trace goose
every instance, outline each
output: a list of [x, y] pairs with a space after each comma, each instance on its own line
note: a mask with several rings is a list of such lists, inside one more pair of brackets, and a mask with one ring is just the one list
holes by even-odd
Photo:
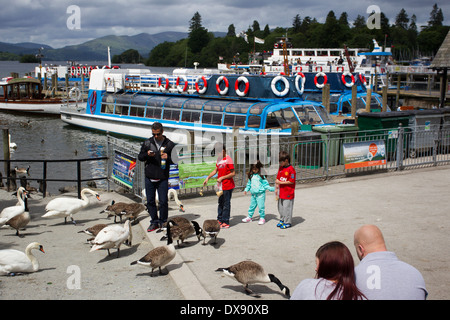
[[27, 168], [21, 167], [17, 167], [16, 165], [14, 169], [17, 175], [18, 174], [28, 174], [26, 175], [30, 176], [29, 172], [30, 168], [30, 166], [25, 167]]
[[264, 270], [262, 266], [255, 262], [251, 261], [242, 261], [227, 268], [218, 268], [215, 272], [223, 272], [224, 274], [233, 278], [243, 285], [246, 293], [255, 297], [260, 297], [260, 295], [255, 293], [247, 287], [249, 284], [262, 283], [268, 283], [272, 282], [276, 283], [282, 292], [290, 299], [290, 292], [289, 288], [285, 286], [281, 283], [279, 279], [272, 274], [267, 274]]
[[116, 218], [119, 217], [120, 217], [120, 221], [122, 224], [122, 212], [126, 205], [126, 203], [122, 202], [120, 202], [116, 203], [113, 199], [110, 205], [109, 205], [103, 210], [99, 213], [108, 213], [108, 216], [106, 217], [114, 216], [114, 223], [116, 223]]
[[215, 219], [210, 219], [204, 221], [201, 234], [198, 237], [199, 241], [201, 236], [203, 236], [203, 245], [206, 245], [205, 241], [207, 236], [214, 238], [214, 244], [215, 244], [217, 240], [217, 236], [219, 233], [221, 228], [220, 227], [220, 223]]
[[176, 252], [171, 235], [171, 224], [176, 225], [171, 219], [167, 226], [168, 234], [167, 241], [167, 245], [160, 246], [153, 249], [140, 259], [132, 262], [129, 265], [133, 265], [137, 264], [151, 268], [151, 277], [155, 268], [159, 268], [159, 274], [162, 274], [161, 268], [165, 266], [175, 258]]
[[135, 203], [130, 203], [126, 204], [126, 205], [122, 211], [120, 216], [122, 219], [122, 216], [129, 219], [132, 219], [134, 225], [137, 221], [137, 218], [140, 213], [146, 209], [145, 205], [141, 203], [139, 203], [133, 202]]
[[0, 226], [9, 225], [15, 229], [16, 229], [16, 235], [20, 236], [19, 235], [19, 229], [27, 225], [30, 220], [30, 217], [27, 204], [27, 200], [28, 192], [22, 187], [20, 187], [17, 192], [18, 205], [8, 207], [3, 209], [0, 215]]
[[119, 225], [110, 225], [104, 228], [100, 231], [92, 242], [93, 245], [90, 251], [91, 252], [102, 249], [106, 249], [108, 251], [108, 255], [110, 255], [109, 249], [117, 248], [117, 258], [120, 254], [120, 248], [121, 244], [127, 241], [131, 247], [132, 238], [131, 223], [129, 219], [127, 219], [123, 226]]
[[80, 231], [77, 233], [84, 233], [89, 235], [93, 237], [88, 239], [87, 238], [87, 242], [94, 240], [98, 233], [104, 228], [108, 226], [107, 224], [97, 224], [93, 226]]
[[37, 249], [44, 253], [45, 253], [42, 245], [36, 242], [32, 242], [25, 248], [25, 253], [17, 250], [11, 249], [0, 250], [0, 275], [12, 275], [16, 273], [28, 273], [35, 272], [39, 270], [39, 264], [37, 260], [31, 252], [33, 249]]
[[73, 214], [78, 212], [89, 204], [89, 200], [86, 195], [87, 192], [93, 195], [100, 201], [100, 197], [99, 194], [88, 188], [84, 188], [81, 192], [81, 199], [68, 197], [62, 197], [56, 198], [50, 201], [45, 208], [47, 212], [41, 217], [46, 218], [53, 218], [64, 217], [64, 223], [68, 222], [66, 221], [67, 217], [70, 217], [73, 223], [76, 224], [75, 220], [73, 218]]
[[[172, 221], [177, 225], [189, 225], [191, 222], [187, 219], [183, 217], [179, 216], [175, 216], [170, 219]], [[161, 229], [166, 230], [167, 226], [167, 222], [164, 222]], [[165, 240], [167, 238], [165, 238], [161, 240]]]
[[[176, 240], [177, 242], [178, 247], [180, 247], [180, 241], [184, 244], [184, 240], [195, 233], [197, 233], [196, 234], [198, 238], [201, 233], [201, 229], [199, 225], [196, 221], [190, 221], [192, 222], [188, 224], [184, 224], [173, 226], [170, 231], [171, 231], [171, 236], [173, 241]], [[167, 235], [169, 232], [168, 230]]]

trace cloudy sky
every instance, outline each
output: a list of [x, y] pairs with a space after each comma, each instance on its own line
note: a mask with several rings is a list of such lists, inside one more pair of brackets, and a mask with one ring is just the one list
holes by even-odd
[[0, 42], [18, 43], [23, 42], [31, 42], [47, 44], [55, 48], [77, 44], [106, 35], [135, 35], [143, 32], [151, 34], [167, 31], [187, 32], [190, 20], [197, 11], [201, 14], [203, 26], [210, 31], [227, 31], [229, 25], [234, 24], [237, 32], [247, 29], [256, 19], [262, 28], [267, 24], [270, 28], [279, 27], [291, 27], [294, 16], [299, 14], [302, 19], [307, 15], [323, 23], [329, 11], [333, 10], [338, 18], [342, 12], [347, 12], [350, 23], [360, 14], [367, 19], [371, 13], [366, 13], [369, 6], [376, 5], [389, 19], [390, 24], [394, 23], [396, 16], [403, 7], [409, 16], [416, 15], [418, 26], [427, 24], [433, 4], [437, 3], [438, 7], [442, 9], [445, 19], [444, 24], [448, 25], [450, 16], [450, 1], [446, 0], [361, 0], [357, 1], [353, 0], [285, 0], [281, 1], [267, 0], [158, 0], [60, 0], [56, 1], [42, 0], [1, 0], [0, 21]]

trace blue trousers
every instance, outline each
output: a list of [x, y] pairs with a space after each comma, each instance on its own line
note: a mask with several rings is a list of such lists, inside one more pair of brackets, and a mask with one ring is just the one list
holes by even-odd
[[[161, 180], [157, 182], [152, 182], [149, 178], [145, 177], [145, 186], [147, 201], [147, 209], [149, 213], [151, 220], [150, 224], [158, 224], [160, 225], [167, 221], [168, 217], [168, 180]], [[158, 192], [159, 210], [159, 218], [158, 215], [156, 203], [156, 192]]]
[[218, 202], [218, 215], [217, 220], [223, 223], [229, 224], [230, 215], [231, 207], [231, 201], [232, 193], [233, 189], [229, 190], [223, 190], [223, 194], [219, 197]]
[[260, 219], [264, 219], [265, 217], [265, 204], [266, 194], [267, 193], [264, 192], [260, 193], [252, 194], [249, 208], [248, 213], [248, 217], [252, 217], [257, 206], [259, 209], [259, 213]]

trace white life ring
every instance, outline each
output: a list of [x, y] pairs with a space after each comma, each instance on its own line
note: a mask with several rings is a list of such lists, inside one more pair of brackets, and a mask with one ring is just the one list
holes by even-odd
[[79, 88], [77, 87], [73, 87], [69, 92], [69, 97], [70, 99], [74, 99], [76, 101], [80, 101], [81, 99], [81, 92]]
[[[305, 76], [302, 72], [298, 72], [295, 78], [295, 85], [297, 92], [301, 95], [302, 95], [304, 91], [304, 87], [306, 80]], [[301, 87], [299, 87], [299, 79], [301, 79]]]
[[[349, 72], [346, 72], [342, 73], [341, 79], [343, 83], [346, 87], [352, 87], [355, 83], [355, 79], [353, 75]], [[347, 76], [351, 77], [351, 82], [347, 82], [346, 79]]]
[[366, 77], [361, 73], [359, 73], [359, 78], [362, 84], [362, 85], [366, 87], [367, 85]]
[[[284, 77], [280, 76], [276, 76], [271, 82], [271, 88], [273, 93], [278, 96], [281, 97], [285, 96], [289, 91], [289, 84], [288, 80]], [[278, 81], [282, 81], [283, 82], [285, 87], [283, 91], [279, 91], [276, 87], [276, 85]]]
[[[165, 76], [161, 76], [160, 78], [159, 76], [158, 83], [158, 87], [162, 90], [166, 90], [166, 92], [169, 88], [169, 79]], [[164, 85], [163, 80], [165, 80], [165, 84]]]
[[[207, 81], [205, 77], [203, 76], [198, 76], [195, 82], [196, 91], [201, 94], [204, 94], [206, 92], [207, 88]], [[203, 80], [203, 88], [200, 89], [199, 85], [199, 81], [202, 80]]]
[[[327, 82], [327, 78], [326, 74], [322, 72], [319, 72], [315, 75], [314, 80], [315, 86], [320, 89], [324, 87], [324, 86]], [[323, 77], [324, 78], [324, 82], [321, 84], [318, 83], [317, 80], [319, 77]]]
[[[235, 83], [235, 91], [237, 95], [242, 97], [247, 95], [249, 91], [249, 82], [247, 78], [243, 76], [239, 76], [241, 77], [238, 77]], [[239, 85], [242, 81], [243, 82], [245, 83], [245, 87], [244, 91], [239, 90]]]
[[[225, 76], [221, 76], [217, 79], [216, 84], [216, 88], [217, 92], [221, 95], [226, 95], [228, 92], [229, 86], [229, 82], [228, 80]], [[220, 88], [220, 83], [223, 81], [225, 85], [225, 87], [222, 91]]]
[[[182, 93], [187, 91], [188, 87], [188, 82], [186, 76], [182, 75], [178, 77], [176, 81], [176, 86], [179, 93]], [[180, 79], [184, 81], [184, 85], [180, 85]]]

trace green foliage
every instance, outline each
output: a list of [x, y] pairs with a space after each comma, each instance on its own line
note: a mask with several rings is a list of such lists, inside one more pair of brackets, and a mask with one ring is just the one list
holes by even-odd
[[122, 63], [135, 64], [140, 63], [143, 59], [142, 57], [137, 50], [133, 49], [130, 49], [123, 52], [119, 55], [114, 55], [111, 61], [116, 64], [118, 63]]
[[18, 60], [20, 59], [19, 55], [13, 53], [7, 52], [0, 52], [0, 61], [13, 61]]
[[[341, 48], [345, 45], [351, 47], [373, 49], [373, 38], [380, 44], [391, 48], [396, 59], [402, 56], [404, 52], [410, 52], [412, 59], [417, 51], [427, 55], [436, 53], [449, 30], [449, 26], [443, 26], [444, 17], [441, 10], [435, 3], [430, 14], [430, 19], [427, 26], [418, 31], [416, 24], [416, 16], [412, 13], [411, 18], [403, 7], [395, 17], [395, 21], [391, 26], [385, 14], [380, 12], [380, 29], [368, 29], [365, 17], [359, 14], [351, 24], [346, 12], [340, 13], [339, 20], [332, 10], [328, 14], [325, 23], [320, 23], [314, 18], [307, 16], [302, 18], [300, 14], [296, 14], [292, 19], [292, 26], [288, 28], [277, 27], [271, 31], [267, 25], [261, 31], [259, 22], [254, 20], [246, 32], [248, 37], [249, 43], [240, 37], [234, 37], [237, 33], [233, 24], [229, 26], [227, 36], [216, 38], [203, 27], [200, 14], [196, 12], [189, 24], [189, 37], [176, 43], [163, 43], [155, 47], [151, 52], [146, 64], [153, 66], [192, 67], [193, 62], [199, 62], [202, 68], [216, 67], [220, 57], [224, 58], [221, 62], [229, 63], [238, 62], [243, 64], [248, 63], [248, 55], [254, 51], [273, 51], [273, 45], [279, 37], [283, 37], [287, 34], [294, 48]], [[252, 39], [256, 36], [265, 40], [265, 44], [254, 44]]]
[[39, 59], [34, 55], [30, 54], [26, 54], [22, 56], [21, 56], [19, 60], [20, 63], [39, 63]]

